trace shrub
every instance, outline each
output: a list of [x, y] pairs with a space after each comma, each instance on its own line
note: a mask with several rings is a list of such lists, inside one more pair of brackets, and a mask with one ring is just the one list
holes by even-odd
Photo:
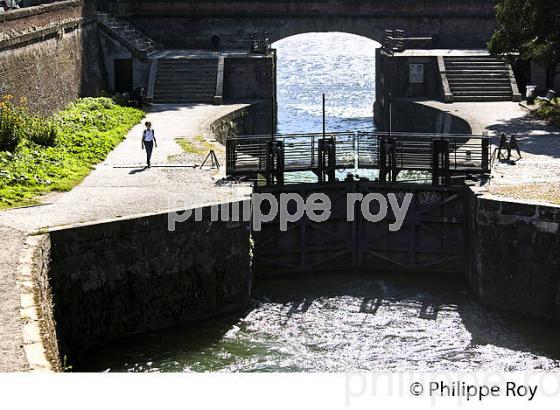
[[20, 110], [16, 109], [11, 103], [12, 96], [7, 95], [0, 99], [0, 151], [14, 151], [18, 144], [21, 137], [19, 133], [20, 128], [21, 116]]
[[27, 124], [23, 133], [24, 137], [29, 140], [39, 145], [47, 147], [54, 146], [56, 141], [57, 135], [57, 129], [51, 121], [36, 117], [29, 117], [27, 120]]
[[26, 100], [20, 100], [20, 105], [13, 103], [13, 98], [7, 94], [0, 101], [0, 151], [8, 151], [13, 152], [22, 140], [26, 139], [43, 146], [53, 146], [55, 143], [57, 131], [54, 125], [51, 121], [40, 117], [31, 115], [24, 104]]
[[560, 127], [560, 99], [557, 98], [550, 103], [544, 102], [540, 102], [538, 107], [536, 111], [535, 111], [538, 118], [545, 120], [556, 127]]

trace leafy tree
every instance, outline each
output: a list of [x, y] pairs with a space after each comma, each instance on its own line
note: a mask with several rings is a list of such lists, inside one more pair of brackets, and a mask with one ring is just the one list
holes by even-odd
[[489, 43], [488, 47], [492, 54], [503, 54], [510, 55], [518, 53], [521, 57], [538, 61], [542, 63], [549, 68], [555, 68], [560, 62], [560, 0], [500, 0], [496, 6], [498, 27]]

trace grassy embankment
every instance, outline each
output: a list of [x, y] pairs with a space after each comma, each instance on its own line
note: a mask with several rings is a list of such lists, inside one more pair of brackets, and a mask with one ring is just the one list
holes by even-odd
[[46, 119], [31, 114], [24, 106], [24, 101], [14, 102], [10, 96], [5, 96], [0, 99], [0, 209], [37, 203], [34, 197], [52, 191], [67, 191], [79, 183], [91, 171], [92, 166], [104, 160], [109, 152], [125, 137], [129, 129], [140, 121], [144, 115], [143, 111], [133, 108], [120, 106], [107, 98], [86, 98], [78, 100], [62, 111]]

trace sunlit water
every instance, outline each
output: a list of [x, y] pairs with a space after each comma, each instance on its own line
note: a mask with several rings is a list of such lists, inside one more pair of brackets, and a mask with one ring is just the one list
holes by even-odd
[[[323, 132], [323, 114], [322, 95], [325, 94], [326, 103], [325, 116], [325, 130], [333, 132], [354, 131], [371, 131], [375, 128], [373, 120], [373, 106], [375, 99], [375, 51], [379, 44], [367, 38], [345, 33], [311, 33], [287, 38], [274, 43], [278, 58], [277, 82], [278, 118], [278, 132], [283, 134]], [[311, 171], [286, 174], [287, 182], [314, 182], [318, 179]], [[337, 172], [336, 178], [344, 180], [348, 174], [358, 175], [372, 179], [376, 178], [377, 171], [352, 169]]]
[[[461, 278], [448, 278], [342, 272], [335, 275], [256, 281], [251, 307], [244, 312], [138, 336], [96, 349], [78, 363], [71, 363], [78, 371], [226, 371], [230, 372], [277, 371], [421, 370], [509, 370], [554, 369], [560, 366], [559, 332], [556, 327], [536, 320], [490, 310], [481, 306], [468, 290]], [[372, 129], [372, 106], [374, 99], [374, 42], [342, 34], [313, 34], [286, 39], [276, 44], [278, 51], [278, 75], [279, 131], [286, 133], [322, 130], [321, 93], [327, 94], [327, 128], [332, 131]]]
[[344, 33], [311, 33], [287, 38], [274, 43], [278, 57], [277, 83], [278, 117], [278, 131], [282, 133], [322, 132], [322, 94], [326, 95], [326, 130], [331, 131], [371, 131], [373, 127], [373, 104], [375, 100], [375, 51], [379, 44], [366, 38]]
[[148, 371], [170, 371], [203, 372], [208, 371], [245, 372], [266, 371], [305, 372], [367, 370], [403, 371], [408, 370], [499, 370], [556, 369], [560, 364], [560, 348], [557, 343], [559, 333], [553, 326], [523, 317], [488, 310], [482, 307], [463, 285], [460, 279], [448, 279], [403, 275], [361, 274], [340, 274], [257, 281], [252, 306], [245, 312], [135, 337], [93, 351], [75, 370]]

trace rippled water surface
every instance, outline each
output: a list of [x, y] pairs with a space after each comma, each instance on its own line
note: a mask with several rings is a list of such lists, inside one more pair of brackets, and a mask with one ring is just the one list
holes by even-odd
[[326, 127], [328, 131], [344, 131], [373, 130], [373, 104], [375, 100], [375, 50], [380, 44], [366, 38], [344, 33], [310, 33], [291, 37], [279, 41], [274, 44], [278, 57], [277, 83], [278, 93], [278, 129], [280, 133], [322, 132], [322, 94], [326, 94]]
[[[560, 366], [559, 332], [556, 326], [514, 315], [497, 312], [482, 307], [467, 289], [461, 279], [399, 275], [341, 273], [337, 275], [323, 275], [256, 282], [251, 308], [246, 311], [215, 319], [138, 336], [99, 348], [75, 366], [74, 370], [113, 371], [296, 371], [401, 370], [468, 370], [491, 369], [505, 370], [554, 369]], [[278, 42], [279, 132], [321, 131], [321, 93], [327, 94], [328, 129], [335, 131], [372, 129], [371, 115], [374, 98], [374, 42], [349, 35], [335, 33], [297, 36]]]
[[559, 334], [552, 326], [514, 315], [491, 311], [481, 306], [464, 287], [460, 279], [403, 275], [359, 274], [324, 275], [257, 281], [252, 306], [245, 312], [195, 324], [177, 327], [136, 337], [102, 348], [90, 354], [76, 370], [149, 371], [231, 371], [235, 372], [274, 371], [289, 371], [410, 370], [492, 370], [554, 369], [559, 367], [560, 349], [557, 343]]

